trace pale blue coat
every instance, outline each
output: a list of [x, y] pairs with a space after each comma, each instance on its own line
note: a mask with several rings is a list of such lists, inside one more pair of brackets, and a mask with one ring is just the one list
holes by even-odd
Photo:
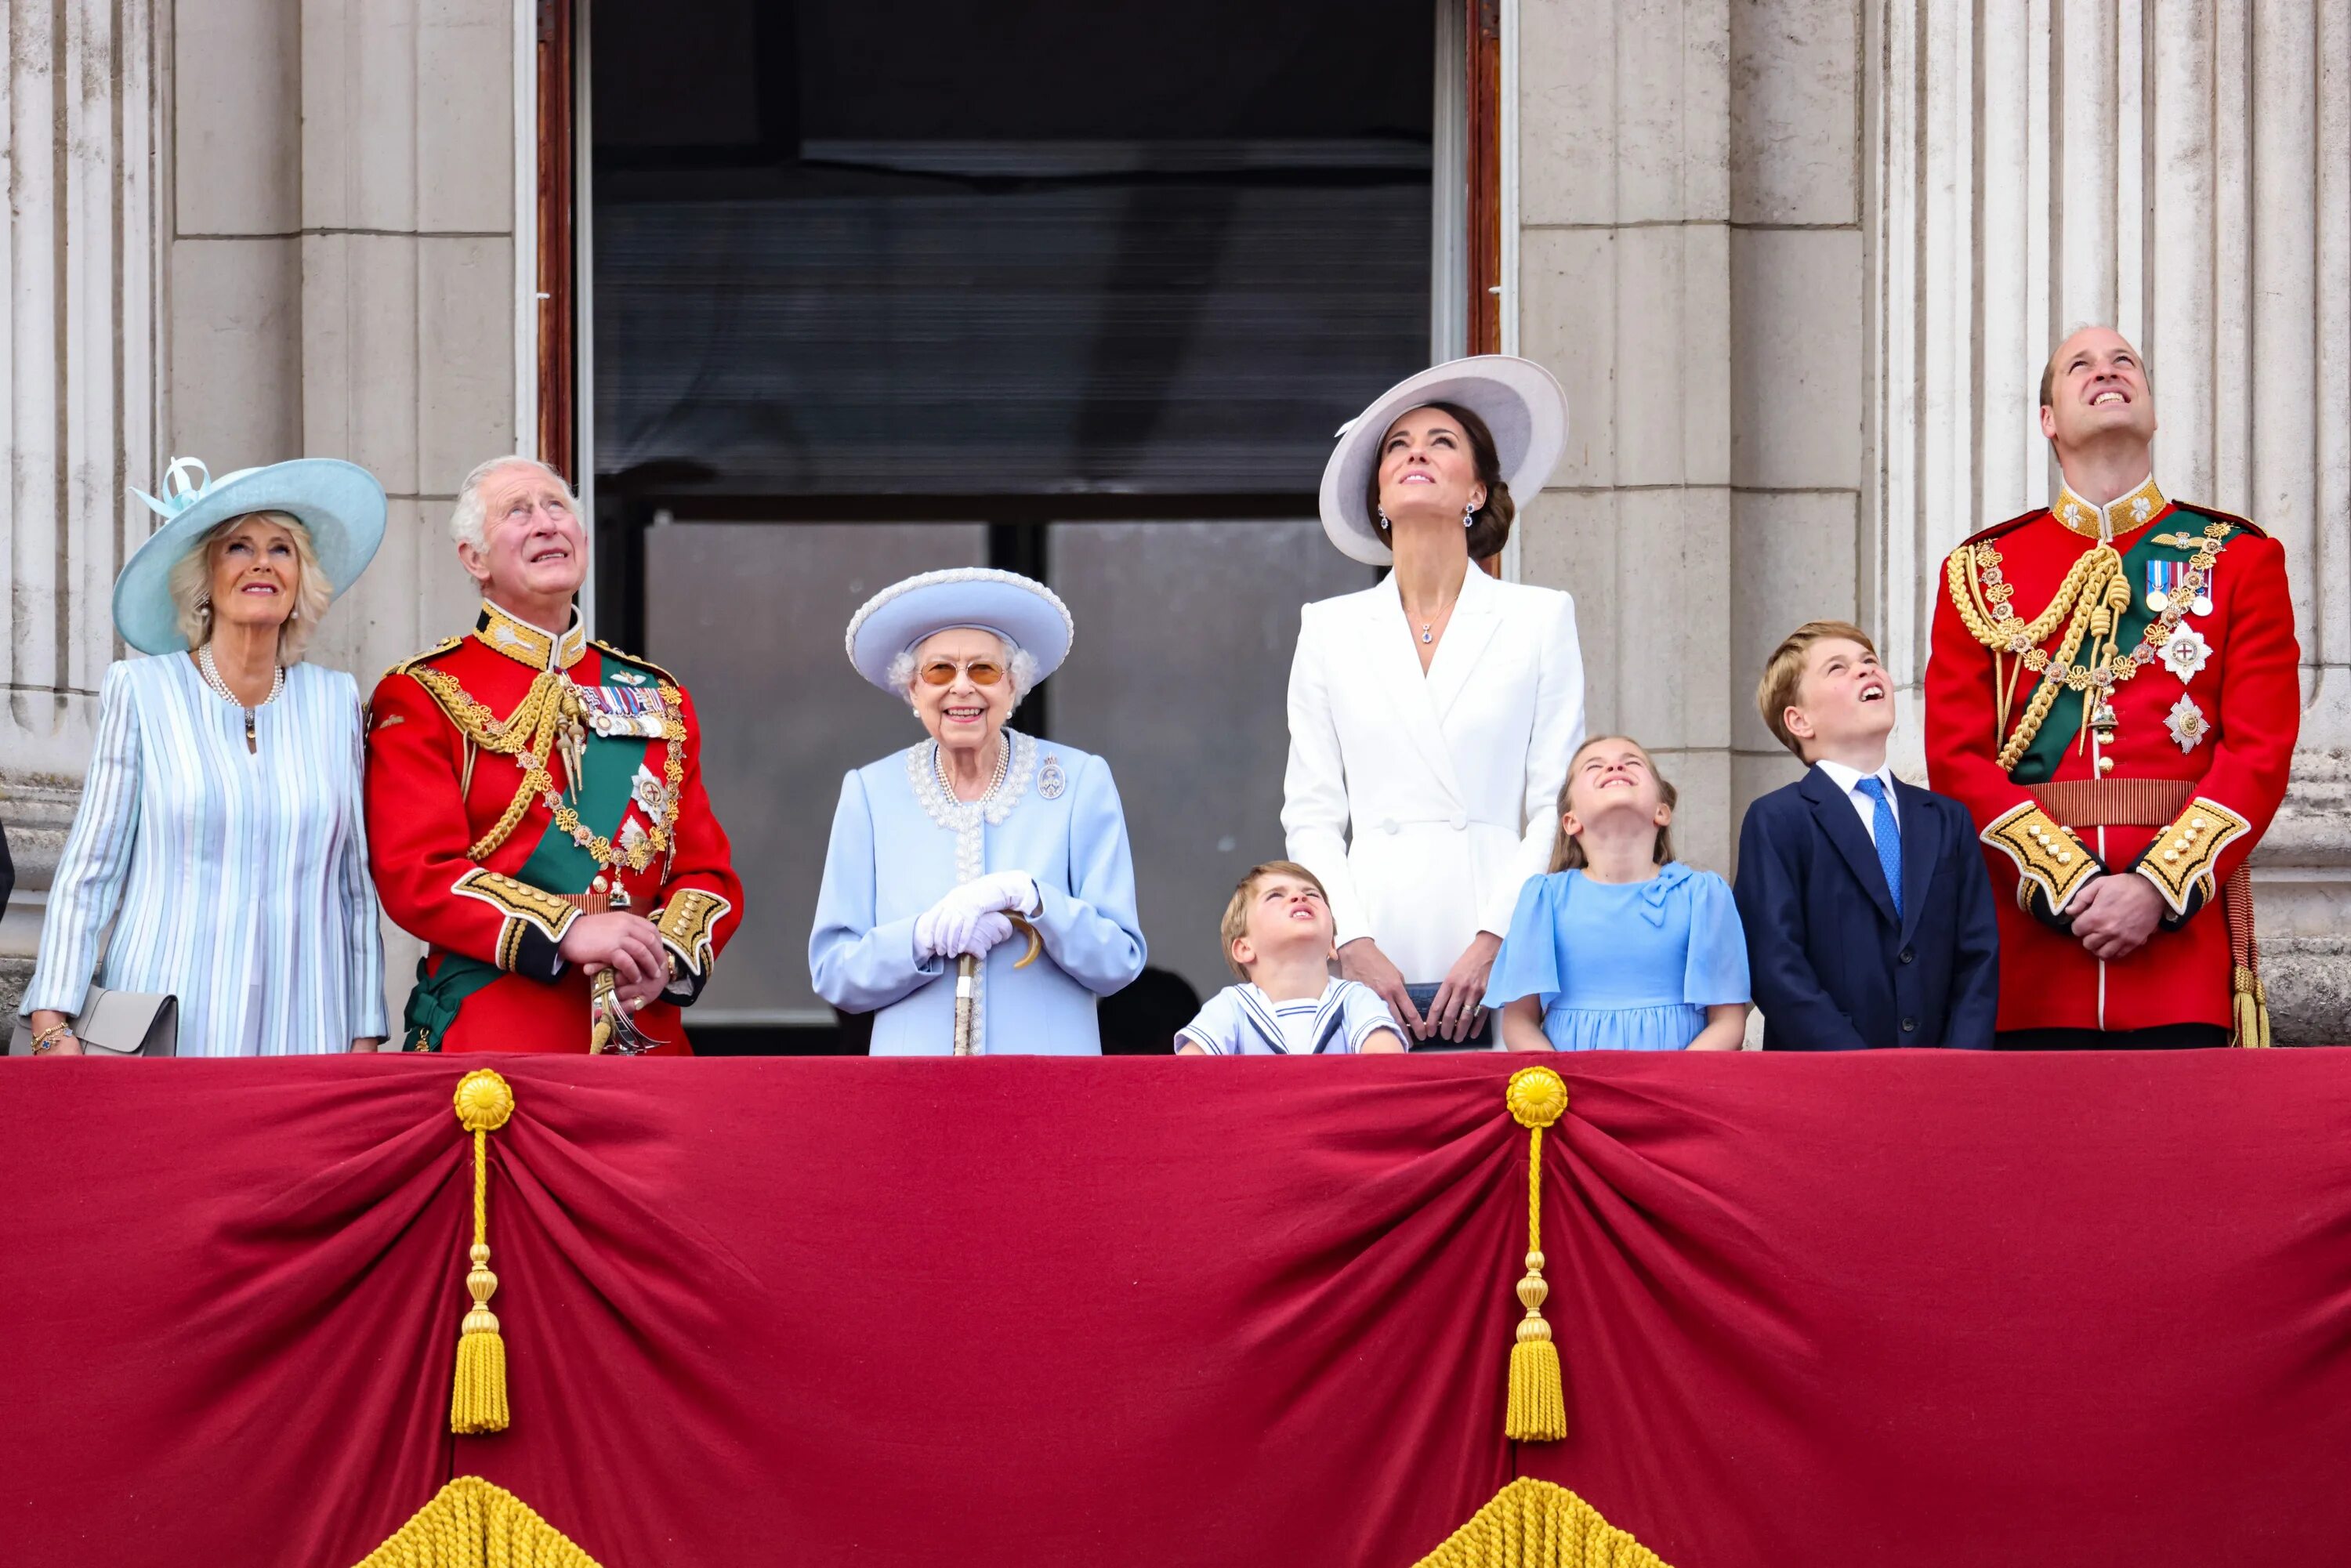
[[1004, 782], [987, 800], [956, 802], [935, 779], [935, 743], [927, 740], [847, 774], [836, 814], [809, 951], [813, 988], [849, 1013], [875, 1012], [872, 1055], [950, 1055], [954, 1039], [955, 963], [935, 956], [916, 959], [913, 934], [916, 918], [957, 884], [988, 873], [1017, 870], [1033, 876], [1040, 892], [1042, 955], [1025, 970], [1013, 969], [1027, 946], [1020, 936], [993, 949], [981, 967], [974, 1050], [989, 1054], [1100, 1054], [1095, 1000], [1130, 984], [1144, 966], [1146, 950], [1137, 915], [1131, 852], [1120, 800], [1107, 763], [1090, 753], [1005, 730], [1011, 753]]

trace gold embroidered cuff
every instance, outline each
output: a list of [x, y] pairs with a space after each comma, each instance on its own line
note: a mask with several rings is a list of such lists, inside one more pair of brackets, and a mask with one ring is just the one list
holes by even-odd
[[2215, 867], [2220, 854], [2231, 844], [2252, 831], [2248, 820], [2200, 795], [2191, 800], [2181, 814], [2163, 829], [2135, 867], [2158, 888], [2175, 917], [2188, 914], [2199, 893], [2207, 901], [2215, 894]]
[[731, 911], [731, 903], [724, 897], [701, 889], [688, 888], [676, 890], [664, 907], [655, 911], [655, 923], [663, 942], [674, 951], [688, 971], [696, 976], [706, 975], [714, 960], [713, 933], [718, 920]]
[[2020, 903], [2032, 887], [2039, 887], [2053, 915], [2063, 912], [2074, 891], [2101, 869], [2098, 861], [2089, 849], [2052, 819], [2036, 802], [2027, 800], [1997, 818], [1980, 833], [1980, 841], [2005, 852], [2014, 862], [2020, 876]]
[[560, 896], [505, 875], [474, 866], [453, 883], [452, 892], [486, 903], [504, 916], [496, 945], [496, 962], [500, 970], [514, 972], [521, 957], [527, 932], [536, 929], [550, 945], [559, 944], [569, 925], [580, 915], [581, 910]]

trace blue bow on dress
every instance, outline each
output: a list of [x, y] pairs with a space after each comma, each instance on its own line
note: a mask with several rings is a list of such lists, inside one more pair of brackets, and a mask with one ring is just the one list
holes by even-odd
[[1653, 926], [1663, 927], [1667, 915], [1666, 903], [1668, 894], [1692, 875], [1689, 868], [1676, 860], [1660, 867], [1657, 875], [1643, 885], [1638, 901], [1638, 912]]

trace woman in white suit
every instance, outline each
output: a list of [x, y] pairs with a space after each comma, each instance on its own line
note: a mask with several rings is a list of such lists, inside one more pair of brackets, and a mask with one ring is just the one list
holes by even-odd
[[1290, 857], [1315, 872], [1329, 891], [1343, 975], [1373, 988], [1415, 1038], [1479, 1044], [1487, 1039], [1481, 998], [1522, 882], [1547, 869], [1555, 831], [1552, 805], [1584, 731], [1583, 672], [1572, 600], [1564, 591], [1498, 581], [1475, 563], [1501, 551], [1520, 497], [1539, 492], [1565, 443], [1564, 395], [1549, 371], [1523, 359], [1483, 355], [1435, 367], [1393, 387], [1343, 430], [1322, 482], [1321, 516], [1332, 543], [1353, 559], [1394, 569], [1375, 588], [1304, 606], [1288, 698], [1290, 741], [1282, 818]]

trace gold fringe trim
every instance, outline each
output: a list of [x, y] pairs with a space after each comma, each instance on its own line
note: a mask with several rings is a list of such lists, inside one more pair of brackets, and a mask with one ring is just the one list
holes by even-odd
[[591, 1557], [511, 1493], [476, 1476], [455, 1478], [356, 1568], [599, 1568]]
[[450, 1428], [455, 1435], [477, 1435], [506, 1430], [509, 1424], [505, 1351], [498, 1321], [487, 1304], [499, 1281], [488, 1267], [490, 1249], [486, 1241], [487, 1134], [507, 1124], [514, 1109], [513, 1091], [500, 1074], [486, 1068], [468, 1072], [459, 1081], [455, 1096], [455, 1115], [472, 1137], [474, 1148], [473, 1240], [465, 1285], [474, 1301], [462, 1324], [455, 1361]]
[[1566, 1108], [1569, 1098], [1562, 1080], [1550, 1067], [1535, 1066], [1512, 1073], [1506, 1091], [1506, 1104], [1514, 1120], [1530, 1130], [1527, 1272], [1515, 1288], [1523, 1311], [1510, 1354], [1505, 1423], [1505, 1437], [1519, 1441], [1556, 1441], [1567, 1436], [1561, 1363], [1550, 1326], [1541, 1312], [1549, 1290], [1542, 1274], [1545, 1259], [1541, 1248], [1541, 1188], [1542, 1129], [1554, 1124]]
[[1667, 1568], [1661, 1559], [1626, 1532], [1611, 1525], [1597, 1511], [1573, 1492], [1556, 1484], [1530, 1478], [1513, 1479], [1464, 1525], [1417, 1564], [1415, 1568]]

